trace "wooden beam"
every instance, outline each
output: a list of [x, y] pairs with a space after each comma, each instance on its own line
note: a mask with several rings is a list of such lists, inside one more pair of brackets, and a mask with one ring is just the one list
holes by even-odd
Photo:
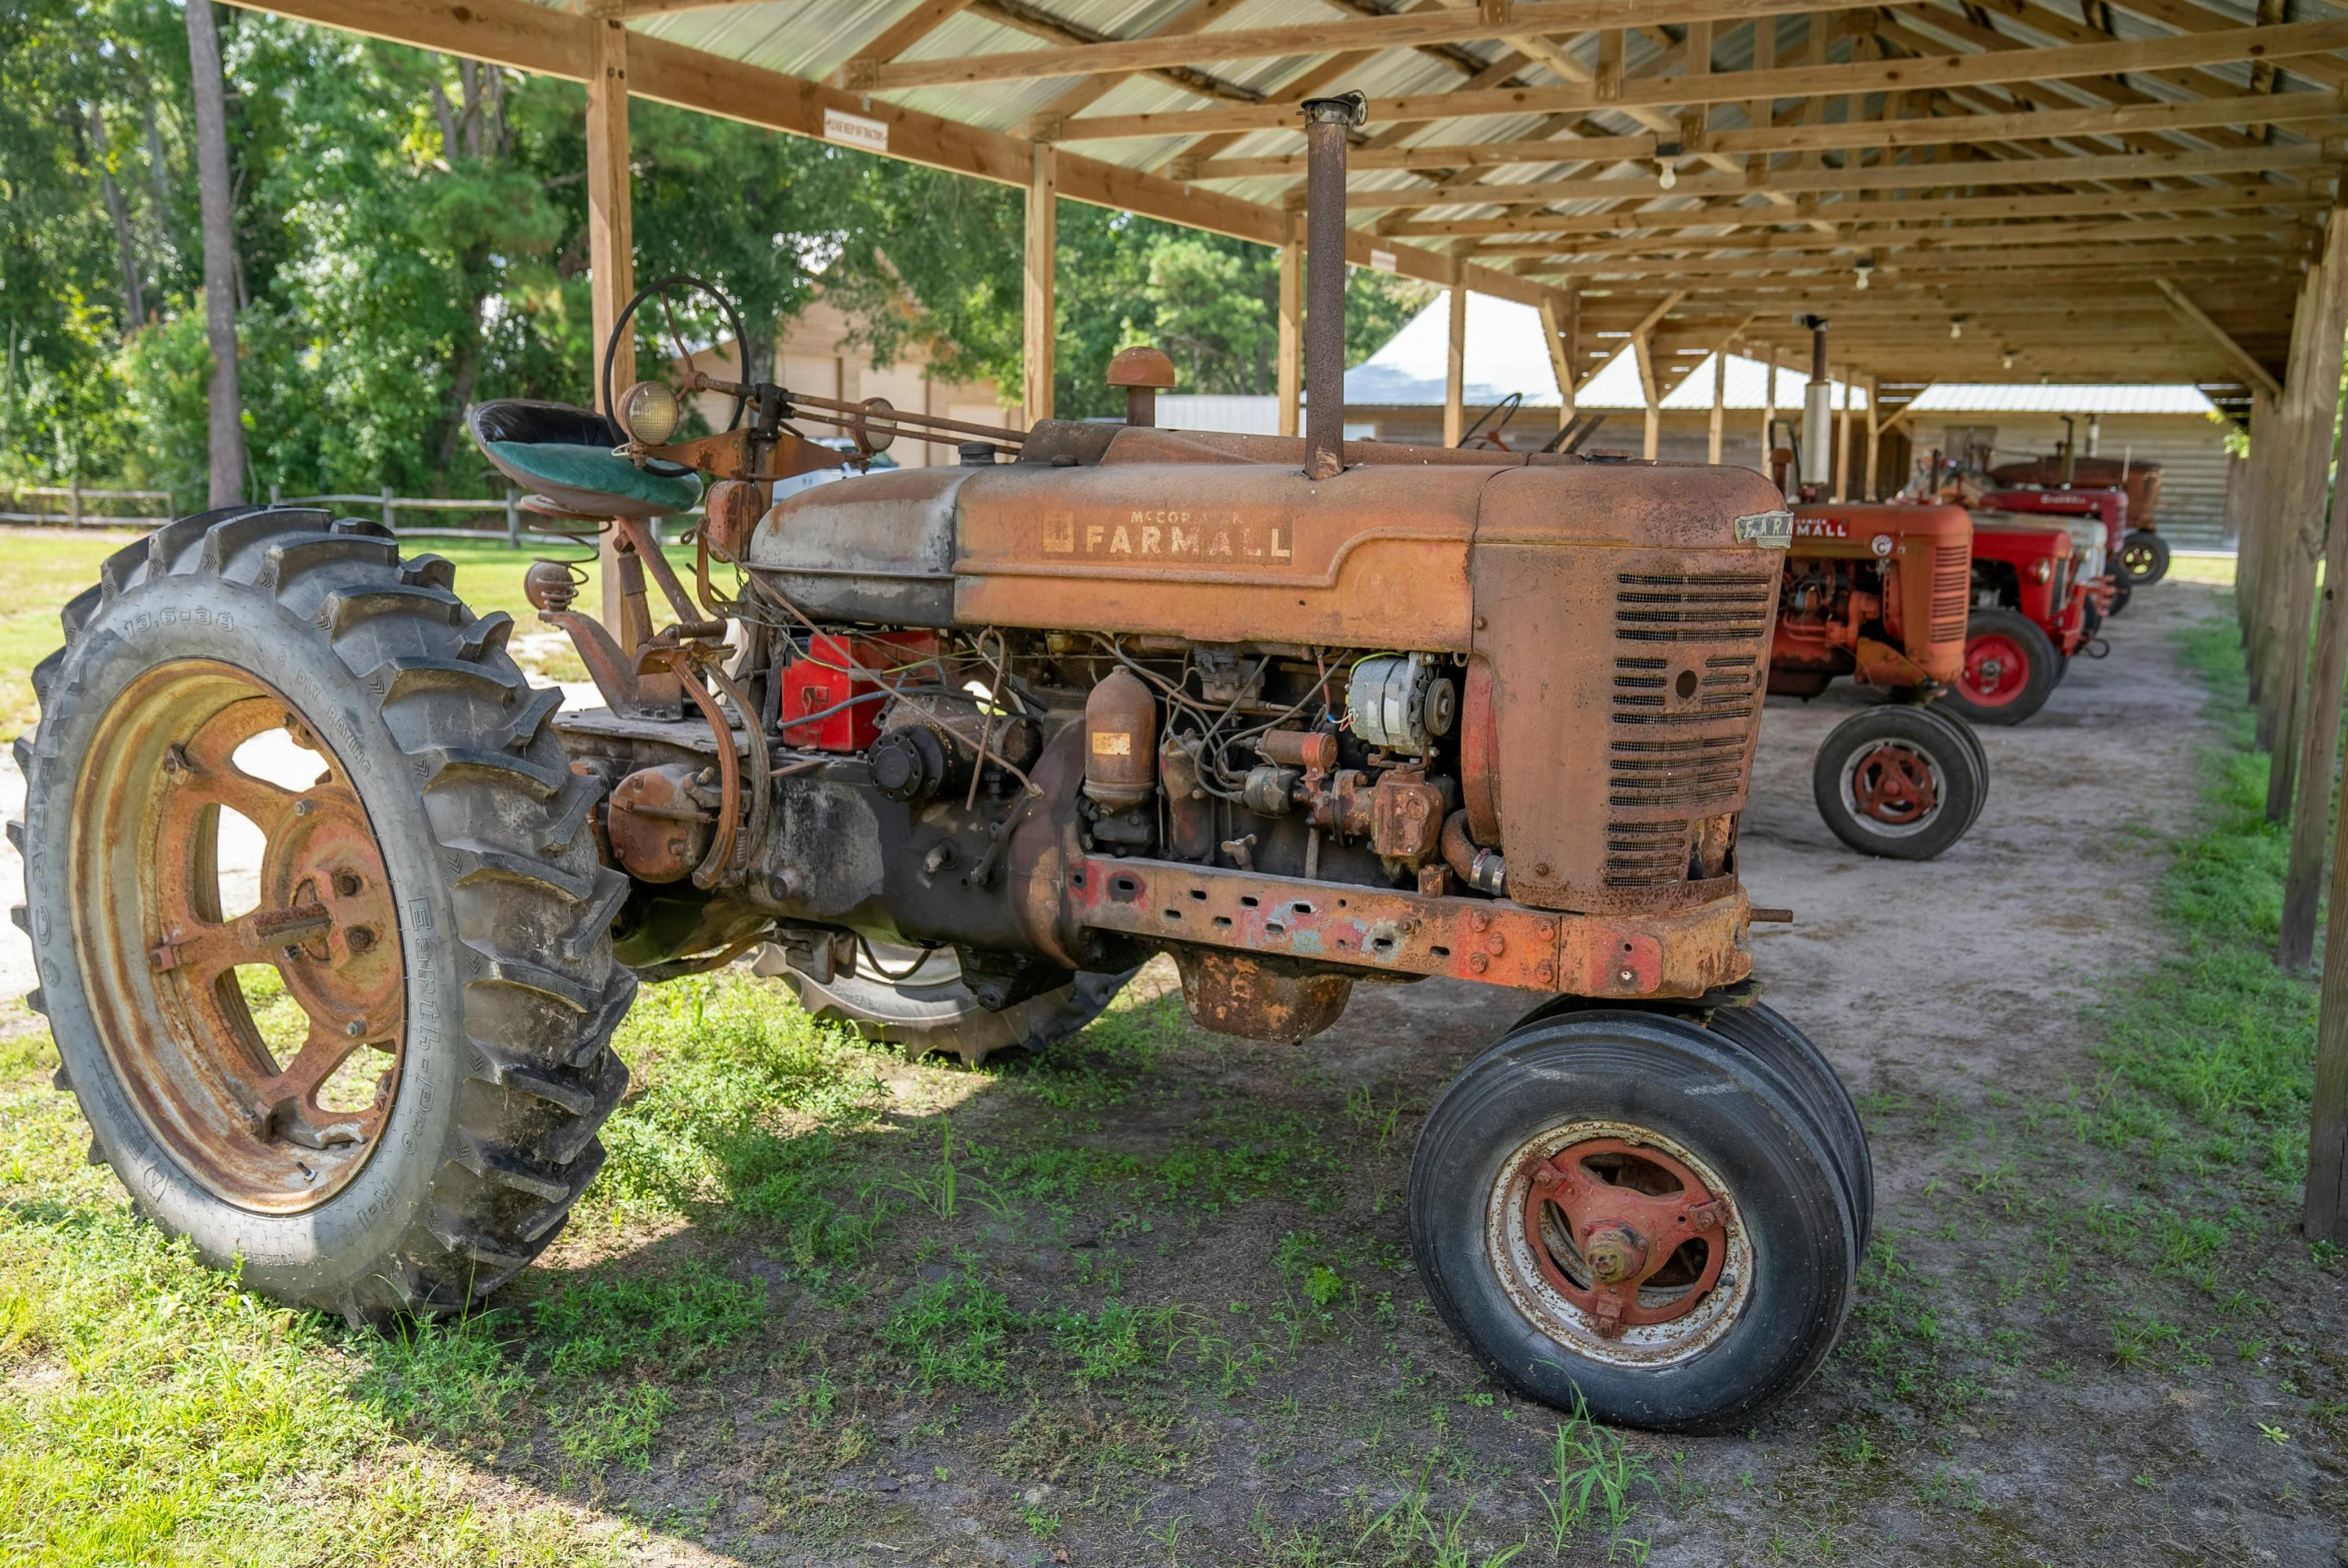
[[[2348, 49], [2348, 19], [2096, 44], [1685, 76], [1624, 81], [1617, 97], [1601, 97], [1602, 82], [1467, 93], [1398, 96], [1370, 100], [1366, 109], [1371, 124], [1513, 114], [1576, 112], [1609, 107], [1681, 106], [1742, 100], [1858, 95], [2089, 77], [2320, 54]], [[1075, 118], [1064, 129], [1068, 140], [1198, 134], [1210, 131], [1261, 129], [1285, 124], [1285, 109], [1239, 107]]]
[[1778, 231], [1693, 237], [1653, 236], [1601, 241], [1573, 238], [1479, 244], [1479, 258], [1521, 257], [1587, 258], [1610, 256], [1661, 259], [1736, 253], [1864, 252], [1869, 253], [1926, 252], [2012, 246], [2049, 245], [2074, 246], [2186, 239], [2283, 237], [2292, 225], [2267, 217], [2190, 220], [2147, 219], [1958, 227], [1875, 227], [1828, 233]]
[[[2331, 495], [2314, 659], [2300, 730], [2297, 785], [2290, 815], [2291, 827], [2280, 922], [2278, 961], [2287, 971], [2304, 971], [2312, 961], [2327, 844], [2335, 801], [2335, 784], [2344, 687], [2348, 687], [2348, 595], [2341, 587], [2348, 579], [2348, 483], [2335, 483]], [[2339, 474], [2348, 475], [2348, 427], [2343, 428], [2336, 456]], [[2348, 921], [2347, 903], [2336, 919]]]
[[[630, 33], [619, 21], [584, 22], [586, 33], [586, 182], [593, 367], [600, 396], [606, 346], [612, 344], [610, 382], [614, 398], [637, 381], [634, 332], [613, 341], [620, 314], [634, 293], [629, 98]], [[616, 530], [606, 530], [597, 549], [604, 621], [626, 654], [634, 655], [633, 621], [624, 614]]]
[[749, 3], [751, 0], [584, 0], [580, 13], [591, 19], [615, 21], [721, 8]]
[[[2328, 196], [2281, 187], [2254, 189], [2189, 186], [2169, 190], [2071, 193], [2051, 196], [1832, 201], [1805, 205], [1795, 209], [1801, 221], [1835, 224], [1900, 223], [2226, 210], [2252, 208], [2299, 215], [2328, 209]], [[1376, 230], [1383, 239], [1487, 237], [1509, 234], [1648, 232], [1694, 228], [1783, 225], [1790, 219], [1782, 210], [1758, 206], [1577, 215], [1538, 213], [1491, 219], [1391, 221]]]
[[2282, 388], [2265, 366], [2241, 347], [2237, 341], [2214, 322], [2169, 278], [2160, 277], [2153, 279], [2174, 312], [2208, 342], [2254, 387], [2273, 397], [2281, 397]]
[[1865, 7], [1869, 0], [1676, 0], [1651, 6], [1636, 0], [1534, 0], [1526, 4], [1456, 9], [1437, 8], [1369, 19], [1217, 31], [1186, 48], [1155, 36], [1046, 51], [1020, 51], [841, 70], [835, 85], [857, 90], [883, 91], [1142, 71], [1170, 65], [1310, 56], [1353, 51], [1373, 53], [1396, 48], [1517, 36], [1570, 35], [1631, 25], [1680, 25], [1695, 21]]
[[843, 74], [894, 60], [971, 5], [973, 0], [921, 0], [904, 17], [887, 28], [866, 45], [842, 68]]
[[1348, 211], [1419, 209], [1508, 202], [1553, 202], [1590, 199], [1646, 200], [1666, 195], [1694, 197], [1890, 188], [1920, 190], [2268, 173], [2333, 168], [2341, 155], [2313, 142], [2286, 146], [2145, 155], [2073, 156], [1977, 163], [1931, 163], [1832, 168], [1787, 168], [1770, 171], [1758, 181], [1701, 176], [1678, 180], [1667, 194], [1656, 177], [1607, 177], [1505, 185], [1472, 183], [1394, 190], [1354, 190], [1347, 193]]
[[[2214, 266], [2271, 271], [2291, 266], [2297, 250], [2239, 245], [2136, 247], [2107, 246], [2065, 257], [2036, 247], [1894, 254], [1874, 267], [1870, 288], [1889, 288], [1903, 281], [1959, 273], [2023, 270], [2050, 276], [2125, 271], [2150, 279], [2173, 267]], [[1760, 255], [1744, 257], [1670, 258], [1606, 258], [1538, 265], [1522, 273], [1528, 278], [1695, 280], [1739, 278], [1756, 282], [1768, 277], [1839, 275], [1848, 287], [1853, 271], [1850, 261], [1832, 256]]]
[[[2260, 99], [2246, 98], [2033, 113], [1946, 115], [1886, 122], [1837, 123], [1712, 132], [1686, 143], [1688, 150], [1742, 154], [2082, 138], [2115, 138], [2135, 132], [2323, 121], [2348, 116], [2348, 101], [2335, 93], [2296, 92]], [[1393, 169], [1434, 170], [1654, 157], [1658, 136], [1650, 135], [1426, 145], [1355, 151], [1347, 162], [1351, 171]], [[1297, 153], [1243, 158], [1216, 158], [1190, 166], [1191, 178], [1205, 180], [1302, 174], [1305, 159]]]
[[1864, 460], [1861, 482], [1861, 496], [1864, 501], [1872, 503], [1878, 499], [1878, 468], [1882, 427], [1878, 424], [1879, 404], [1879, 377], [1869, 373], [1864, 379], [1868, 398]]
[[1032, 176], [1027, 191], [1024, 232], [1024, 421], [1030, 428], [1039, 421], [1054, 418], [1057, 332], [1056, 307], [1057, 214], [1058, 204], [1057, 149], [1048, 144], [1034, 148]]

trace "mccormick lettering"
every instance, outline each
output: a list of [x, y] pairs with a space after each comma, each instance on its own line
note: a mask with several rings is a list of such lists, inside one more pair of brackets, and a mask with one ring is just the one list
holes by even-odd
[[1162, 558], [1289, 563], [1293, 560], [1291, 527], [1284, 525], [1256, 526], [1213, 515], [1176, 510], [1135, 510], [1124, 523], [1095, 522], [1079, 525], [1070, 513], [1047, 513], [1043, 520], [1042, 549], [1048, 554], [1112, 557]]

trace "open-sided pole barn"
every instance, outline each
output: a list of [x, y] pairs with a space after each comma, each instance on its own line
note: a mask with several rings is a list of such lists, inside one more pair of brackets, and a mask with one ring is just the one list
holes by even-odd
[[[271, 0], [278, 13], [587, 84], [594, 299], [599, 341], [631, 290], [626, 98], [642, 96], [1022, 187], [1029, 192], [1027, 417], [1051, 413], [1053, 211], [1063, 196], [1247, 239], [1279, 249], [1282, 430], [1294, 430], [1301, 358], [1302, 98], [1354, 88], [1368, 95], [1367, 124], [1353, 135], [1345, 249], [1350, 263], [1537, 306], [1571, 419], [1574, 390], [1619, 353], [1635, 354], [1650, 415], [1703, 357], [1731, 343], [1770, 362], [1808, 350], [1812, 315], [1831, 322], [1833, 375], [1877, 388], [1863, 441], [1929, 381], [2194, 381], [2253, 431], [2238, 595], [2263, 740], [2275, 757], [2270, 814], [2295, 820], [2286, 960], [2310, 948], [2328, 828], [2348, 617], [2326, 591], [2314, 679], [2307, 670], [2348, 300], [2348, 239], [2335, 219], [2348, 122], [2348, 18], [2287, 21], [2278, 2], [1980, 0], [1867, 6], [1822, 0], [586, 0], [578, 10], [513, 0]], [[2348, 919], [2332, 922], [2307, 1213], [2310, 1234], [2348, 1240]], [[1465, 312], [1450, 311], [1454, 388]], [[2333, 908], [2348, 902], [2334, 852]]]

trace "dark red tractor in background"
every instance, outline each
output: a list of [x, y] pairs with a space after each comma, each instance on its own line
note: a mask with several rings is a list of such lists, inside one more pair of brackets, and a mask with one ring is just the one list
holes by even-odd
[[1822, 818], [1839, 839], [1864, 853], [1912, 859], [1934, 858], [1966, 832], [1987, 797], [1987, 761], [1976, 735], [1946, 708], [1965, 670], [1967, 619], [1972, 603], [1972, 519], [1962, 506], [1819, 503], [1795, 508], [1793, 542], [1782, 574], [1767, 688], [1770, 695], [1812, 698], [1843, 676], [1894, 697], [1845, 720], [1820, 745], [1813, 764], [1813, 792]]
[[2120, 526], [2109, 547], [2115, 561], [2115, 575], [2123, 575], [2133, 587], [2149, 587], [2164, 579], [2172, 558], [2168, 542], [2155, 532], [2155, 515], [2161, 487], [2161, 465], [2127, 458], [2122, 460], [2076, 455], [2068, 438], [2055, 455], [1997, 466], [1987, 476], [1995, 490], [1986, 502], [2012, 510], [2036, 510], [2015, 505], [2011, 492], [2104, 492], [2118, 497], [2123, 504]]

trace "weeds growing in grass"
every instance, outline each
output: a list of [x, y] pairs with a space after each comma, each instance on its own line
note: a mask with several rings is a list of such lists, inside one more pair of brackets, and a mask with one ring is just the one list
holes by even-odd
[[1625, 1537], [1624, 1531], [1639, 1506], [1636, 1495], [1641, 1489], [1661, 1495], [1645, 1456], [1631, 1451], [1617, 1433], [1590, 1420], [1583, 1401], [1577, 1396], [1574, 1410], [1556, 1430], [1551, 1447], [1551, 1491], [1543, 1490], [1552, 1554], [1560, 1554], [1586, 1524], [1596, 1523], [1604, 1530], [1608, 1562], [1620, 1551], [1634, 1563], [1644, 1563], [1649, 1543]]

